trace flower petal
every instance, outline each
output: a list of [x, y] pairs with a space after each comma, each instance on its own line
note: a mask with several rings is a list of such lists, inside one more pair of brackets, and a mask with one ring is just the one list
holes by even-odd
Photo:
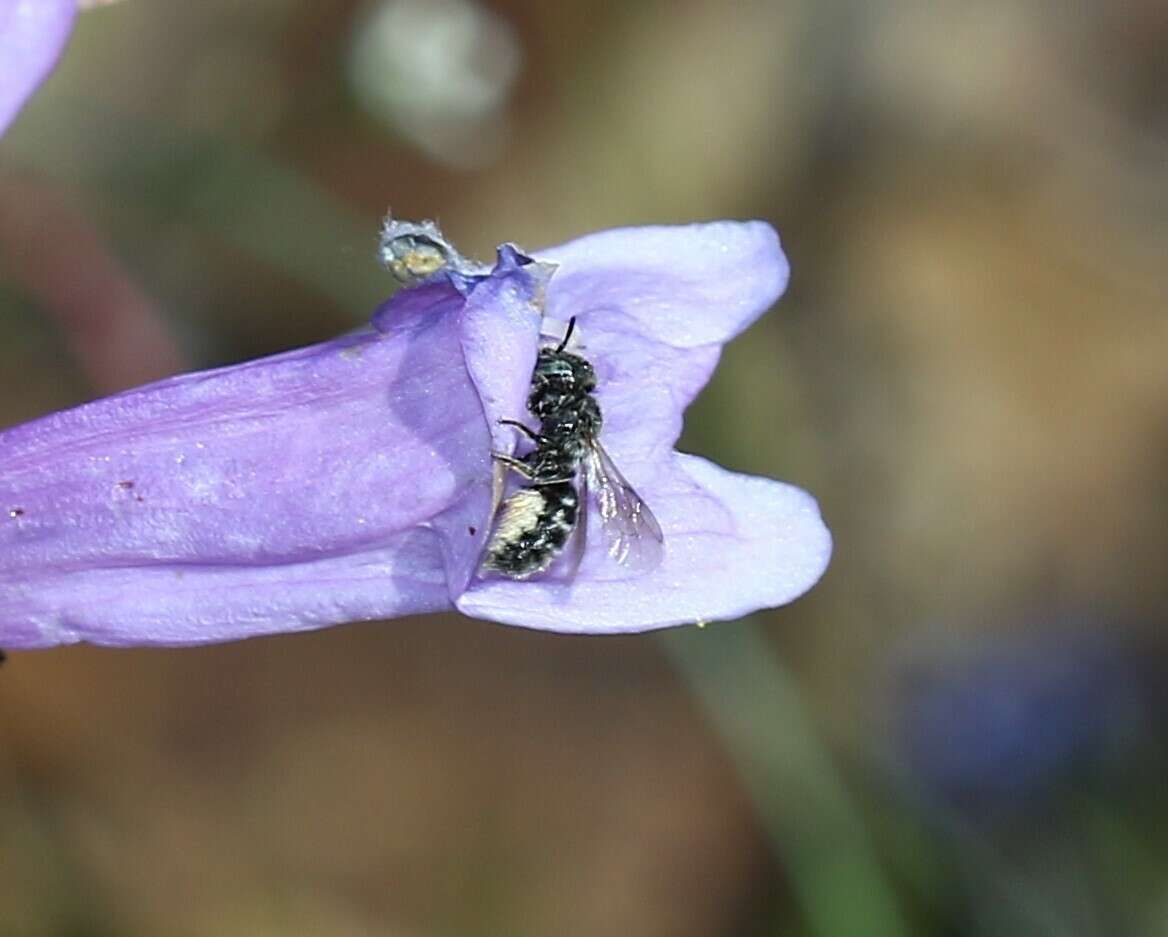
[[378, 619], [448, 609], [450, 605], [441, 550], [435, 533], [417, 527], [389, 536], [380, 548], [281, 564], [233, 565], [162, 563], [155, 566], [95, 567], [82, 574], [42, 572], [31, 579], [0, 583], [0, 642], [7, 649], [28, 649], [86, 641], [93, 644], [123, 646], [204, 644], [271, 633], [306, 630], [351, 621]]
[[708, 381], [720, 357], [721, 346], [716, 344], [686, 348], [677, 348], [620, 328], [609, 315], [600, 327], [581, 326], [582, 352], [593, 363], [598, 378], [597, 397], [604, 419], [602, 442], [623, 471], [638, 462], [663, 458], [671, 451], [682, 430], [684, 410]]
[[[490, 441], [478, 450], [466, 453], [467, 460], [482, 466], [481, 483], [430, 523], [443, 535], [451, 601], [462, 593], [477, 571], [480, 555], [490, 531], [492, 500], [490, 451], [510, 454], [514, 448], [514, 434], [499, 424], [499, 419], [512, 418], [523, 412], [537, 353], [545, 287], [552, 270], [518, 253], [509, 245], [502, 246], [495, 269], [471, 282], [454, 270], [448, 280], [468, 298], [461, 313], [461, 356], [480, 401], [482, 416], [490, 432]], [[434, 399], [434, 407], [446, 406], [444, 400]]]
[[[773, 231], [762, 223], [725, 224], [612, 232], [529, 257], [505, 244], [493, 269], [467, 265], [441, 271], [391, 299], [373, 318], [374, 329], [269, 359], [171, 379], [0, 433], [0, 647], [35, 647], [80, 640], [109, 644], [188, 644], [448, 608], [516, 624], [568, 631], [617, 632], [739, 615], [792, 600], [822, 575], [831, 543], [811, 497], [783, 483], [734, 475], [672, 450], [683, 410], [708, 378], [724, 342], [765, 310], [786, 284], [786, 264]], [[596, 528], [571, 580], [474, 580], [491, 519], [493, 452], [511, 452], [516, 434], [497, 421], [524, 417], [545, 303], [559, 319], [578, 315], [586, 354], [596, 367], [605, 421], [602, 441], [651, 504], [666, 534], [665, 560], [649, 574], [635, 574], [610, 560]]]
[[[170, 644], [229, 638], [449, 607], [448, 569], [474, 564], [490, 505], [491, 431], [463, 356], [463, 344], [481, 342], [479, 323], [467, 331], [463, 297], [447, 282], [400, 293], [378, 317], [382, 332], [369, 331], [263, 360], [168, 380], [0, 432], [0, 647], [34, 647], [79, 640], [111, 644]], [[495, 344], [533, 347], [532, 326], [502, 318], [494, 325]]]
[[604, 415], [601, 442], [659, 519], [667, 540], [663, 565], [649, 574], [635, 574], [613, 562], [593, 524], [579, 565], [569, 582], [555, 573], [525, 583], [493, 578], [477, 581], [455, 602], [463, 612], [515, 624], [569, 631], [635, 631], [692, 621], [732, 617], [792, 600], [820, 578], [830, 555], [830, 537], [809, 494], [778, 482], [729, 474], [702, 460], [673, 453], [684, 409], [710, 377], [724, 343], [765, 311], [786, 286], [787, 266], [774, 230], [764, 223], [730, 223], [604, 232], [535, 255], [559, 266], [546, 288], [549, 316], [576, 319], [579, 350], [597, 369], [597, 397]]
[[608, 633], [641, 631], [678, 624], [736, 618], [761, 608], [779, 606], [795, 599], [821, 578], [831, 554], [831, 539], [813, 498], [801, 489], [772, 480], [730, 473], [699, 457], [677, 454], [646, 490], [653, 492], [653, 508], [665, 532], [665, 558], [655, 571], [635, 575], [613, 563], [601, 549], [589, 549], [573, 581], [539, 580], [516, 582], [494, 579], [478, 582], [456, 602], [460, 612], [505, 623], [565, 632]]
[[564, 320], [576, 314], [589, 332], [598, 330], [602, 316], [592, 312], [602, 309], [632, 320], [641, 335], [678, 348], [725, 343], [744, 329], [776, 301], [785, 288], [790, 270], [775, 231], [767, 222], [724, 222], [681, 226], [657, 226], [611, 230], [589, 235], [556, 247], [536, 252], [537, 259], [555, 262], [560, 267], [548, 288], [548, 315]]
[[6, 130], [28, 97], [49, 73], [57, 60], [71, 29], [76, 10], [75, 0], [0, 0], [0, 135]]
[[560, 265], [547, 288], [548, 315], [554, 318], [576, 317], [582, 352], [595, 365], [598, 375], [598, 397], [605, 420], [603, 442], [622, 469], [669, 451], [681, 433], [683, 411], [707, 383], [719, 359], [721, 346], [763, 314], [780, 296], [788, 280], [788, 265], [773, 227], [763, 222], [719, 222], [698, 225], [625, 229], [601, 232], [538, 253], [539, 258]]

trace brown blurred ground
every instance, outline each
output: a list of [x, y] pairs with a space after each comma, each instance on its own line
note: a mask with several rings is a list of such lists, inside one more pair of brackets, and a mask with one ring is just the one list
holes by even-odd
[[[1118, 681], [1163, 687], [1168, 436], [1168, 175], [1164, 5], [1147, 0], [1110, 4], [847, 3], [491, 4], [522, 58], [514, 85], [488, 116], [417, 130], [361, 104], [346, 70], [368, 9], [349, 3], [155, 4], [132, 0], [83, 15], [62, 65], [0, 146], [0, 422], [15, 423], [171, 369], [231, 362], [325, 337], [358, 323], [388, 284], [371, 255], [380, 214], [437, 218], [464, 249], [485, 256], [502, 239], [543, 246], [604, 226], [758, 216], [778, 226], [795, 271], [788, 297], [735, 346], [688, 420], [686, 445], [733, 467], [792, 480], [818, 496], [838, 547], [825, 581], [794, 606], [685, 637], [564, 638], [441, 616], [176, 652], [76, 649], [14, 656], [0, 673], [0, 935], [845, 934], [823, 910], [860, 900], [846, 878], [814, 871], [869, 842], [881, 872], [862, 880], [897, 909], [882, 934], [1162, 934], [1168, 884], [1168, 808], [1155, 793], [1165, 762], [1163, 694], [1138, 695], [1108, 731], [1125, 743], [1107, 755], [1116, 774], [1076, 771], [1002, 809], [1012, 822], [919, 810], [893, 779], [923, 768], [902, 762], [902, 681], [925, 674], [944, 688], [954, 664], [1020, 640], [1061, 649], [1086, 634], [1140, 663]], [[743, 688], [733, 666], [702, 668], [745, 628], [760, 630], [788, 669]], [[78, 339], [78, 307], [50, 288], [53, 271], [93, 287], [94, 315], [119, 310], [124, 350]], [[1021, 751], [1042, 748], [1044, 730], [1094, 685], [1074, 676], [1036, 727], [1017, 722]], [[821, 805], [805, 791], [825, 776], [847, 793], [848, 808]], [[490, 77], [506, 65], [494, 39], [471, 70]], [[976, 714], [1016, 699], [999, 686], [971, 706]], [[429, 3], [429, 21], [461, 15], [450, 4]], [[17, 220], [41, 217], [41, 237], [30, 240]], [[399, 103], [425, 84], [403, 81]]]

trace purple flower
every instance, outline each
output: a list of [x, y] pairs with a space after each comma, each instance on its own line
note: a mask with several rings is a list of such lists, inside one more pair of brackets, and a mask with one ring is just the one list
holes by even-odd
[[24, 102], [45, 78], [55, 63], [71, 30], [76, 8], [76, 0], [0, 0], [0, 135], [4, 132], [16, 116]]
[[[621, 632], [733, 617], [793, 600], [818, 580], [830, 555], [830, 537], [809, 494], [779, 482], [729, 473], [702, 459], [673, 452], [683, 410], [711, 375], [722, 345], [766, 310], [786, 286], [787, 266], [772, 228], [757, 221], [603, 232], [529, 257], [505, 244], [493, 269], [450, 265], [384, 304], [368, 331], [266, 359], [163, 381], [0, 432], [0, 647], [31, 648], [84, 640], [101, 644], [193, 644], [452, 608], [495, 621], [562, 631]], [[665, 534], [664, 560], [645, 574], [614, 563], [591, 538], [571, 580], [479, 578], [478, 565], [491, 523], [493, 452], [513, 452], [516, 432], [497, 421], [523, 417], [544, 316], [562, 320], [575, 316], [584, 351], [597, 370], [605, 447], [658, 517]]]
[[902, 673], [896, 709], [899, 725], [898, 753], [921, 792], [973, 813], [1008, 814], [1033, 808], [1036, 799], [1051, 797], [1051, 789], [1136, 742], [1139, 733], [1132, 733], [1131, 712], [1149, 713], [1154, 707], [1144, 694], [1138, 658], [1119, 636], [1125, 631], [1108, 621], [1106, 631], [1084, 631], [1065, 625], [1056, 630], [1039, 624], [1038, 631], [966, 645], [948, 657], [921, 658]]

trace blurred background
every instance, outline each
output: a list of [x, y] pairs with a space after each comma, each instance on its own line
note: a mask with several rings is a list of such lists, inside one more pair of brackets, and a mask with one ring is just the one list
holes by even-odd
[[0, 424], [9, 425], [180, 370], [230, 363], [330, 337], [362, 322], [393, 285], [374, 259], [380, 217], [436, 218], [465, 252], [485, 256], [503, 239], [534, 248], [615, 225], [762, 217], [779, 228], [794, 269], [790, 291], [773, 312], [736, 342], [688, 419], [683, 446], [736, 469], [791, 480], [817, 495], [837, 545], [824, 581], [796, 604], [743, 621], [626, 638], [563, 637], [440, 615], [179, 651], [72, 649], [13, 655], [0, 673], [0, 934], [27, 937], [697, 935], [1168, 935], [1168, 317], [1168, 7], [1158, 0], [1074, 3], [939, 0], [599, 3], [432, 0], [121, 3], [82, 12], [61, 64], [0, 143]]

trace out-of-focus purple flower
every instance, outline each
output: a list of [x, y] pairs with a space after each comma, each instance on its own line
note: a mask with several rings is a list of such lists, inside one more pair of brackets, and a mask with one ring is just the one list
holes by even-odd
[[1121, 641], [1104, 634], [1059, 632], [1030, 635], [991, 646], [966, 648], [954, 661], [919, 664], [906, 674], [901, 687], [899, 749], [912, 780], [928, 793], [970, 810], [1027, 810], [1036, 798], [1048, 795], [1050, 788], [1101, 757], [1112, 746], [1122, 746], [1131, 733], [1133, 716], [1144, 711], [1137, 661]]
[[17, 114], [25, 101], [48, 74], [56, 62], [71, 30], [76, 10], [76, 0], [0, 0], [0, 135], [5, 131]]
[[[376, 313], [372, 330], [274, 357], [156, 383], [0, 433], [0, 647], [39, 647], [82, 640], [104, 644], [190, 644], [453, 608], [473, 616], [551, 630], [605, 633], [732, 617], [790, 601], [815, 584], [829, 560], [831, 539], [809, 494], [779, 482], [729, 473], [704, 460], [673, 452], [683, 410], [709, 378], [724, 343], [769, 308], [786, 284], [787, 266], [772, 228], [756, 222], [609, 231], [528, 256], [505, 244], [493, 269], [448, 268], [399, 293]], [[585, 352], [597, 369], [605, 446], [657, 515], [666, 537], [665, 559], [656, 570], [638, 574], [616, 565], [591, 541], [571, 581], [482, 579], [475, 574], [492, 521], [492, 452], [511, 452], [515, 433], [497, 421], [523, 417], [544, 314], [560, 321], [575, 316]]]

